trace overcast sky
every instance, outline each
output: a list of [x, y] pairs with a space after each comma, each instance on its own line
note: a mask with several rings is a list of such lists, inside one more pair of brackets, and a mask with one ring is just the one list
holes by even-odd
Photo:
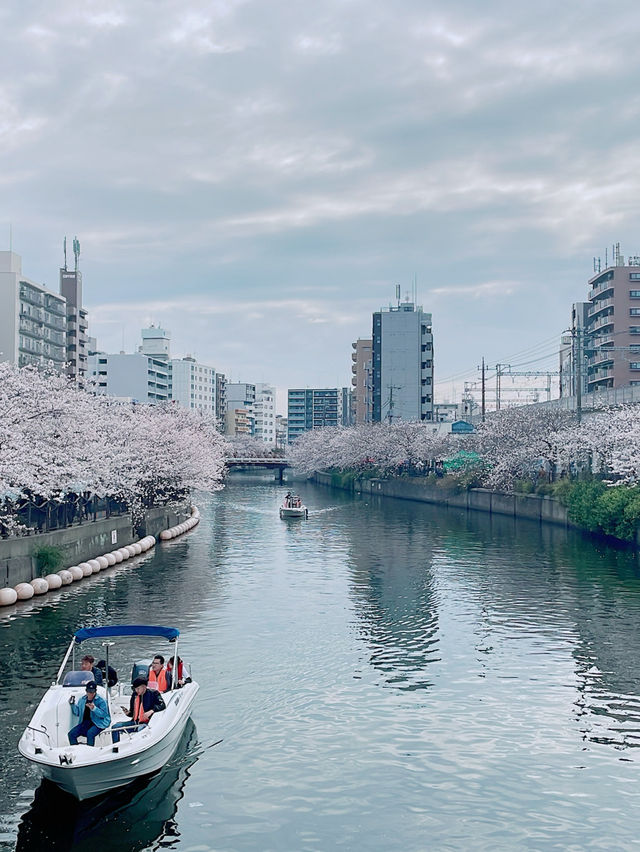
[[557, 335], [568, 325], [571, 303], [585, 298], [594, 257], [619, 240], [624, 254], [640, 254], [640, 120], [640, 6], [634, 2], [455, 2], [351, 0], [217, 2], [6, 0], [0, 7], [0, 248], [8, 248], [9, 227], [26, 276], [56, 288], [64, 235], [78, 236], [91, 329], [103, 350], [134, 350], [141, 327], [151, 321], [172, 330], [174, 355], [192, 354], [238, 381], [271, 381], [279, 387], [349, 385], [352, 341], [371, 334], [371, 313], [418, 282], [419, 303], [433, 314], [436, 378], [441, 399], [460, 389], [481, 359], [556, 368]]

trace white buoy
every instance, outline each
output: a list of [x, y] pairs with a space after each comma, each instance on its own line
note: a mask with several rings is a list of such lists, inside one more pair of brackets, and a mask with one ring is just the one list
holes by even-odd
[[140, 555], [141, 551], [142, 553], [142, 548], [139, 542], [137, 542], [130, 546], [134, 549], [135, 555]]
[[112, 554], [118, 564], [122, 562], [123, 558], [122, 554], [118, 551], [113, 551]]
[[33, 597], [35, 592], [33, 586], [29, 583], [18, 583], [15, 588], [18, 600], [28, 600]]
[[97, 559], [96, 560], [99, 564], [101, 569], [103, 570], [109, 567], [109, 562], [106, 556], [99, 556], [95, 558]]
[[78, 566], [72, 566], [67, 569], [72, 575], [75, 582], [76, 581], [83, 579], [84, 575], [83, 569]]
[[43, 577], [47, 582], [49, 590], [53, 590], [58, 589], [62, 586], [62, 581], [61, 577], [57, 574], [50, 574]]
[[47, 581], [43, 578], [35, 578], [29, 583], [33, 587], [35, 595], [39, 595], [47, 593], [49, 589]]
[[90, 576], [93, 572], [91, 567], [88, 563], [84, 562], [80, 563], [79, 563], [78, 567], [82, 570], [83, 574], [83, 578], [84, 577]]
[[7, 587], [0, 589], [0, 606], [5, 606], [15, 604], [18, 598], [17, 592], [14, 588]]
[[92, 573], [95, 574], [99, 573], [101, 569], [100, 563], [95, 559], [91, 559], [87, 561], [87, 563], [92, 569]]
[[123, 560], [128, 560], [126, 559], [130, 558], [128, 550], [124, 547], [121, 547], [117, 552], [121, 554]]
[[154, 547], [157, 542], [155, 537], [151, 535], [148, 537], [150, 543], [150, 547]]
[[116, 563], [116, 558], [114, 554], [112, 553], [107, 553], [104, 557], [107, 561], [108, 566], [111, 567], [115, 565]]
[[123, 548], [128, 552], [130, 558], [132, 558], [137, 555], [135, 549], [136, 548], [132, 545], [128, 545]]
[[171, 539], [171, 535], [170, 530], [163, 530], [160, 534], [160, 538], [162, 541], [166, 541]]
[[73, 576], [68, 570], [64, 569], [57, 572], [62, 581], [62, 585], [70, 585], [73, 581]]

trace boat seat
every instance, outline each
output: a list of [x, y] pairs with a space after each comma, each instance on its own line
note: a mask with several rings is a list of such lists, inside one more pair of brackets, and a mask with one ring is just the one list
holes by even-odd
[[145, 677], [148, 681], [151, 662], [151, 660], [142, 660], [134, 662], [132, 669], [131, 684], [137, 677]]

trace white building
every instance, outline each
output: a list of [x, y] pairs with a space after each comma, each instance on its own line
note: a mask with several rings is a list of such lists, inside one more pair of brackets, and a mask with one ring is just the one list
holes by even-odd
[[89, 376], [95, 392], [124, 399], [128, 399], [142, 403], [150, 403], [155, 404], [167, 402], [169, 398], [169, 365], [165, 360], [146, 355], [140, 352], [131, 354], [123, 353], [113, 354], [97, 352], [89, 356]]
[[275, 387], [269, 384], [263, 383], [256, 383], [255, 388], [254, 421], [254, 434], [255, 438], [262, 441], [270, 447], [275, 447], [277, 442], [276, 440]]
[[171, 359], [170, 364], [171, 370], [169, 398], [183, 407], [194, 409], [216, 416], [217, 412], [216, 387], [217, 383], [215, 368], [201, 364], [189, 355], [182, 359]]
[[41, 367], [51, 367], [60, 372], [64, 372], [67, 360], [66, 340], [67, 322], [67, 307], [65, 298], [22, 275], [22, 258], [12, 251], [0, 251], [0, 360], [20, 366], [34, 365]]

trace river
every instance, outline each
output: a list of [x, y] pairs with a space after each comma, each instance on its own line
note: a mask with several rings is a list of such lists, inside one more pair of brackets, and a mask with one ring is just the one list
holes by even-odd
[[[107, 852], [170, 848], [174, 850], [372, 850], [625, 849], [638, 846], [640, 828], [640, 573], [636, 554], [563, 529], [414, 503], [355, 496], [303, 483], [299, 489], [311, 512], [308, 521], [279, 521], [277, 507], [287, 486], [238, 474], [222, 492], [199, 499], [202, 521], [193, 532], [69, 589], [0, 614], [0, 771], [0, 849], [92, 850]], [[31, 766], [17, 755], [16, 741], [56, 670], [74, 629], [103, 623], [163, 623], [181, 628], [180, 651], [201, 686], [191, 725], [175, 758], [158, 776], [105, 799], [79, 805], [40, 782]], [[119, 673], [126, 679], [131, 657], [116, 659]], [[141, 642], [138, 657], [163, 649]]]

